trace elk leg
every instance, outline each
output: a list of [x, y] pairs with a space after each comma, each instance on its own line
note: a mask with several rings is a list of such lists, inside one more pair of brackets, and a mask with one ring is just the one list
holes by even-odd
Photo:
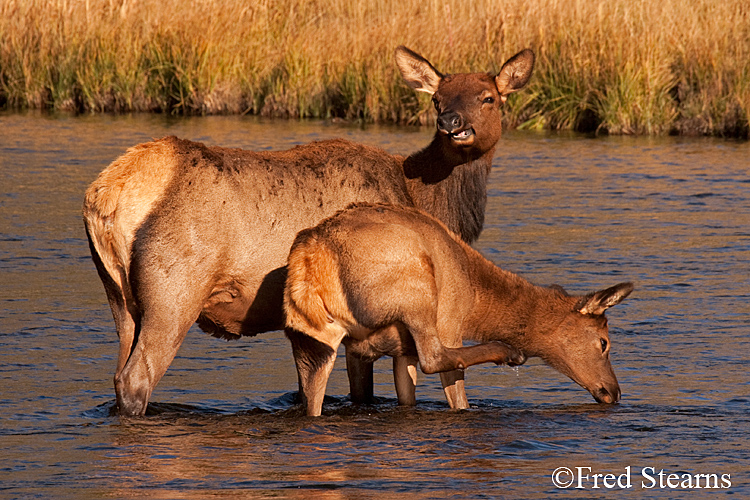
[[425, 374], [463, 369], [473, 365], [488, 362], [499, 364], [520, 365], [527, 359], [519, 350], [501, 342], [490, 342], [466, 347], [448, 348], [443, 346], [437, 336], [437, 332], [433, 334], [426, 334], [415, 328], [410, 328], [417, 347], [421, 369]]
[[415, 395], [417, 380], [417, 369], [418, 357], [414, 356], [395, 356], [393, 359], [393, 369], [395, 386], [399, 405], [412, 406], [416, 405], [416, 395]]
[[287, 327], [286, 334], [291, 342], [294, 359], [297, 370], [301, 401], [306, 410], [307, 416], [321, 416], [322, 408], [327, 382], [335, 362], [336, 352], [333, 348], [309, 336]]
[[496, 364], [506, 364], [510, 366], [517, 366], [522, 364], [526, 361], [526, 357], [522, 352], [511, 346], [499, 341], [493, 341], [488, 343], [471, 346], [452, 349], [465, 365], [463, 367], [459, 366], [458, 368], [463, 368], [477, 364], [488, 362], [492, 362]]
[[440, 373], [441, 381], [446, 398], [451, 408], [456, 409], [465, 409], [469, 407], [468, 400], [465, 392], [464, 379], [464, 370], [459, 369]]
[[131, 315], [125, 310], [120, 312], [121, 316], [116, 315], [113, 308], [113, 315], [115, 318], [116, 327], [119, 340], [119, 347], [117, 367], [115, 373], [115, 378], [118, 377], [124, 368], [132, 352], [133, 348], [136, 330], [136, 325]]
[[[144, 316], [139, 336], [134, 349], [123, 369], [115, 378], [115, 387], [119, 411], [124, 415], [137, 416], [145, 414], [149, 399], [153, 390], [168, 368], [177, 352], [192, 322], [177, 327], [174, 321], [167, 321], [156, 318], [149, 318]], [[165, 314], [166, 317], [173, 317], [169, 314]]]
[[118, 360], [114, 378], [117, 378], [124, 368], [133, 350], [137, 327], [134, 314], [129, 311], [121, 289], [110, 279], [108, 284], [105, 280], [105, 288], [115, 324], [119, 342]]
[[[115, 381], [123, 369], [133, 350], [137, 330], [136, 319], [138, 315], [137, 311], [131, 311], [128, 306], [133, 304], [132, 298], [128, 300], [129, 295], [108, 273], [91, 241], [89, 240], [92, 255], [97, 271], [104, 286], [115, 324], [119, 342], [118, 359], [115, 374]], [[122, 274], [120, 282], [125, 282]]]
[[374, 399], [373, 378], [373, 362], [367, 361], [352, 353], [351, 354], [347, 348], [346, 353], [346, 364], [350, 387], [350, 397], [353, 402], [359, 404], [367, 404], [372, 403]]

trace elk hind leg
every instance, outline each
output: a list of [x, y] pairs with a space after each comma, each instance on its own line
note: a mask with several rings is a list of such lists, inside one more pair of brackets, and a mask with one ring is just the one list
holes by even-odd
[[308, 416], [321, 416], [322, 408], [327, 382], [335, 362], [336, 352], [333, 348], [303, 333], [287, 327], [286, 334], [291, 342], [293, 354], [297, 370], [301, 400]]
[[138, 314], [135, 310], [131, 311], [132, 299], [128, 300], [129, 290], [123, 274], [120, 275], [120, 283], [126, 283], [124, 290], [109, 273], [103, 263], [89, 236], [89, 244], [93, 260], [99, 276], [103, 284], [113, 317], [119, 341], [118, 359], [115, 374], [115, 380], [119, 376], [132, 352], [138, 328], [137, 322]]
[[393, 359], [393, 370], [395, 386], [399, 405], [408, 406], [414, 406], [416, 402], [417, 366], [418, 356], [395, 356]]
[[132, 416], [144, 415], [152, 392], [169, 367], [193, 321], [185, 321], [180, 324], [174, 320], [179, 315], [163, 312], [155, 316], [144, 315], [136, 344], [125, 365], [115, 378], [115, 385], [118, 407], [121, 414]]
[[118, 360], [115, 375], [116, 378], [123, 369], [131, 354], [134, 347], [135, 338], [137, 334], [137, 313], [133, 314], [129, 309], [123, 292], [114, 282], [108, 283], [105, 280], [105, 288], [115, 324], [119, 342]]
[[114, 307], [112, 308], [119, 340], [119, 348], [117, 365], [115, 373], [115, 381], [119, 377], [133, 351], [137, 334], [138, 326], [132, 314], [128, 311], [127, 307], [124, 306], [116, 311]]
[[371, 404], [374, 400], [373, 362], [365, 360], [352, 353], [347, 348], [346, 353], [346, 363], [347, 371], [350, 387], [350, 397], [353, 402], [359, 404]]

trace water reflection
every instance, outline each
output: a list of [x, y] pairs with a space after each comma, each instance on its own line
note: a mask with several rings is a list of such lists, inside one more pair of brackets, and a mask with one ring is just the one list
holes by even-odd
[[[378, 490], [387, 498], [406, 490], [418, 492], [420, 498], [452, 497], [477, 498], [477, 490], [492, 496], [524, 483], [526, 498], [543, 498], [554, 490], [547, 482], [552, 470], [562, 465], [575, 466], [585, 465], [608, 472], [654, 467], [672, 470], [713, 470], [740, 476], [743, 468], [718, 457], [707, 461], [682, 446], [718, 438], [710, 429], [695, 430], [695, 417], [720, 416], [704, 410], [677, 410], [656, 407], [624, 410], [616, 406], [578, 405], [536, 410], [492, 409], [481, 406], [468, 411], [439, 411], [434, 408], [419, 409], [377, 408], [370, 412], [330, 414], [323, 420], [289, 415], [245, 415], [197, 417], [193, 414], [165, 415], [145, 420], [120, 424], [105, 465], [130, 480], [111, 492], [115, 496], [127, 496], [148, 484], [149, 491], [161, 497], [177, 493], [188, 499], [227, 487], [258, 492], [297, 490], [291, 495], [305, 497], [306, 489], [323, 490], [331, 498], [350, 498]], [[737, 425], [748, 425], [746, 416]]]

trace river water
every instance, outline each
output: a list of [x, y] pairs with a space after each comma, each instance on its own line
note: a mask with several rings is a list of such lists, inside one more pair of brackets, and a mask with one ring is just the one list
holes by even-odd
[[609, 313], [613, 365], [624, 395], [618, 405], [599, 405], [575, 383], [535, 359], [518, 369], [480, 365], [466, 370], [470, 410], [452, 412], [444, 401], [438, 377], [420, 375], [417, 408], [398, 408], [387, 358], [376, 363], [376, 394], [382, 399], [373, 406], [352, 406], [341, 355], [330, 379], [323, 418], [304, 418], [294, 403], [296, 376], [289, 345], [280, 331], [226, 343], [193, 329], [153, 395], [150, 415], [136, 420], [112, 416], [117, 339], [104, 291], [91, 262], [80, 215], [83, 192], [99, 171], [131, 145], [170, 134], [214, 144], [255, 149], [282, 149], [317, 139], [340, 136], [398, 152], [411, 152], [429, 142], [431, 130], [258, 120], [246, 117], [170, 118], [159, 116], [58, 116], [8, 114], [0, 116], [0, 498], [333, 498], [579, 498], [611, 494], [631, 497], [700, 498], [721, 494], [750, 495], [750, 144], [708, 139], [567, 136], [510, 132], [500, 142], [491, 177], [485, 230], [475, 246], [498, 264], [539, 284], [558, 283], [579, 294], [632, 279], [637, 290]]

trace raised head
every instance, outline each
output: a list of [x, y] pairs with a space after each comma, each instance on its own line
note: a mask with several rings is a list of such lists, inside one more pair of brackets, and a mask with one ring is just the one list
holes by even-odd
[[[589, 391], [596, 401], [602, 403], [613, 403], [619, 401], [621, 393], [618, 382], [610, 362], [610, 342], [607, 319], [604, 312], [609, 308], [618, 304], [630, 294], [634, 288], [632, 283], [622, 283], [606, 289], [592, 293], [578, 299], [566, 295], [567, 299], [574, 304], [572, 310], [565, 315], [561, 323], [552, 331], [544, 350], [540, 355], [546, 362], [568, 376], [582, 387]], [[556, 293], [563, 293], [559, 287]]]
[[401, 46], [396, 49], [395, 60], [406, 83], [415, 90], [430, 94], [437, 112], [437, 125], [438, 131], [449, 145], [455, 148], [461, 148], [482, 154], [494, 147], [501, 134], [501, 117], [500, 108], [510, 94], [524, 87], [532, 74], [534, 63], [534, 53], [529, 49], [525, 49], [508, 60], [497, 75], [489, 73], [463, 73], [448, 75], [442, 74], [425, 58], [405, 47]]

